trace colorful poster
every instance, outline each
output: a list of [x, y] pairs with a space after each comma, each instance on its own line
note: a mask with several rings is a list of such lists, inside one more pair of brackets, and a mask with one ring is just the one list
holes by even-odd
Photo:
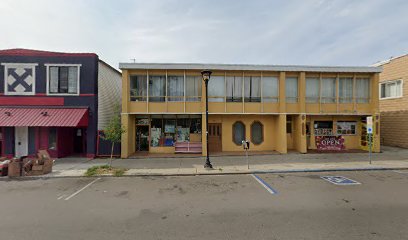
[[315, 139], [317, 150], [322, 151], [332, 150], [337, 151], [345, 150], [344, 139], [342, 136], [316, 136]]

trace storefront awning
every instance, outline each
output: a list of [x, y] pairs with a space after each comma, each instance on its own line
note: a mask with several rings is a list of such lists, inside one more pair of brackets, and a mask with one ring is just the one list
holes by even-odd
[[0, 126], [7, 127], [21, 127], [25, 126], [30, 127], [83, 127], [88, 125], [88, 108], [0, 108]]

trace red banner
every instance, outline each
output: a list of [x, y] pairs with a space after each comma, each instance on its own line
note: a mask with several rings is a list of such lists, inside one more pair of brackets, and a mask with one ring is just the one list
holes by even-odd
[[338, 151], [345, 150], [344, 139], [342, 136], [316, 136], [315, 139], [317, 150], [321, 151], [328, 150], [332, 150]]

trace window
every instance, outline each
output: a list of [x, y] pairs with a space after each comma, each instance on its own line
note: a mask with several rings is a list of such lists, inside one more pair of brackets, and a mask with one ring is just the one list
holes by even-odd
[[168, 76], [167, 81], [167, 93], [168, 101], [183, 101], [184, 99], [184, 76]]
[[279, 96], [279, 90], [278, 85], [279, 87], [278, 81], [278, 77], [262, 77], [262, 101], [265, 102], [278, 102]]
[[202, 89], [202, 81], [203, 81], [201, 76], [186, 76], [186, 101], [201, 101]]
[[370, 79], [368, 78], [356, 78], [356, 88], [355, 86], [356, 92], [356, 102], [359, 103], [368, 103], [370, 99]]
[[253, 144], [257, 145], [262, 143], [263, 141], [263, 126], [261, 122], [255, 121], [251, 126], [251, 140]]
[[242, 77], [238, 76], [228, 76], [226, 79], [226, 98], [227, 102], [242, 102]]
[[79, 66], [51, 66], [50, 64], [49, 68], [48, 77], [49, 80], [48, 85], [48, 94], [79, 94]]
[[54, 126], [53, 128], [49, 128], [48, 145], [48, 149], [55, 150], [56, 150], [57, 146], [57, 130]]
[[339, 102], [342, 103], [352, 103], [353, 101], [353, 78], [349, 77], [347, 78], [339, 78]]
[[287, 77], [286, 80], [285, 84], [286, 100], [287, 103], [294, 103], [298, 102], [298, 78], [296, 77]]
[[149, 101], [154, 102], [164, 102], [165, 100], [165, 85], [166, 77], [164, 76], [149, 76]]
[[356, 128], [357, 122], [353, 121], [338, 121], [337, 124], [337, 134], [344, 135], [355, 135], [356, 133]]
[[286, 121], [286, 133], [288, 134], [292, 133], [292, 118], [291, 116], [287, 116]]
[[232, 127], [233, 127], [233, 142], [237, 145], [242, 145], [242, 141], [245, 140], [245, 125], [241, 122], [237, 121], [239, 122], [235, 122]]
[[317, 136], [328, 136], [333, 135], [333, 121], [314, 121], [314, 135]]
[[335, 103], [336, 101], [336, 78], [322, 78], [321, 102], [324, 103]]
[[208, 83], [208, 101], [211, 102], [224, 102], [225, 92], [225, 80], [224, 76], [212, 76], [209, 82]]
[[134, 76], [130, 76], [130, 101], [146, 101], [147, 99], [147, 76], [138, 76], [132, 75]]
[[319, 92], [320, 90], [319, 81], [320, 83], [319, 78], [315, 78], [310, 77], [306, 78], [306, 103], [318, 103], [319, 101], [320, 96]]
[[247, 102], [260, 102], [261, 100], [261, 77], [254, 77], [250, 76], [244, 78], [244, 97], [245, 97], [244, 101]]
[[392, 80], [394, 81], [390, 81], [384, 82], [380, 84], [381, 88], [380, 89], [381, 99], [394, 98], [402, 97], [403, 93], [402, 82], [402, 80]]

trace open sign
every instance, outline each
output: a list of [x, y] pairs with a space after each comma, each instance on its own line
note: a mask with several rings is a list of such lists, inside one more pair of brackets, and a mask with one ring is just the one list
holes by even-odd
[[316, 136], [315, 138], [316, 146], [318, 150], [344, 150], [345, 148], [344, 142], [344, 138], [341, 136]]

